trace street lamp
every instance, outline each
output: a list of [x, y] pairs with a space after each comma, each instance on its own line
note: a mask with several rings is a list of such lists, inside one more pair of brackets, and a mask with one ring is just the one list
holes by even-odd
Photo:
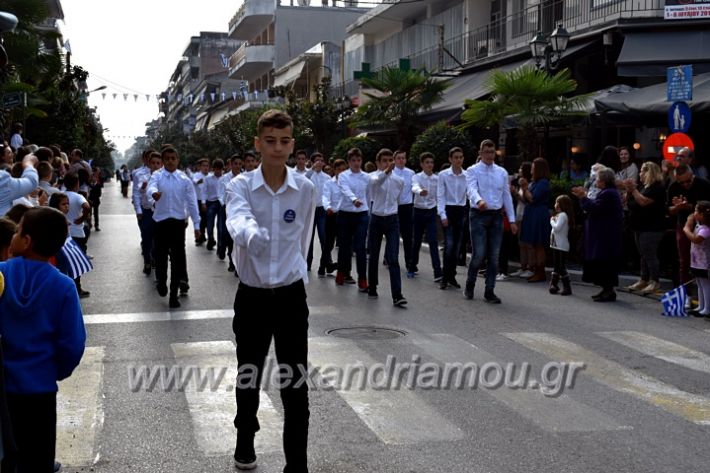
[[538, 32], [535, 36], [529, 43], [532, 55], [538, 68], [543, 68], [549, 73], [557, 69], [559, 65], [562, 54], [566, 49], [571, 35], [567, 31], [560, 23], [548, 38], [544, 33]]

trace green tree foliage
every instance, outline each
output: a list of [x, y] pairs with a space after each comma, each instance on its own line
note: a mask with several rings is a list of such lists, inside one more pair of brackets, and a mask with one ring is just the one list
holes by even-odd
[[423, 112], [427, 111], [434, 105], [442, 100], [444, 91], [450, 86], [450, 81], [438, 79], [423, 70], [404, 70], [392, 67], [386, 67], [377, 73], [375, 77], [362, 80], [362, 87], [375, 90], [364, 94], [368, 97], [368, 102], [359, 107], [351, 120], [351, 125], [365, 130], [382, 130], [395, 129], [397, 136], [399, 148], [409, 150], [416, 137], [422, 129], [421, 121], [418, 117]]
[[491, 94], [488, 100], [466, 100], [467, 110], [462, 113], [463, 128], [474, 126], [484, 127], [497, 125], [507, 118], [513, 119], [520, 132], [521, 159], [531, 160], [540, 155], [545, 155], [540, 150], [536, 127], [546, 127], [552, 124], [564, 123], [585, 114], [584, 107], [588, 99], [587, 94], [573, 97], [565, 97], [576, 90], [577, 84], [568, 69], [563, 69], [552, 76], [530, 64], [508, 72], [494, 70], [489, 76], [487, 84]]
[[419, 157], [422, 152], [429, 152], [435, 155], [435, 170], [440, 169], [443, 164], [448, 162], [448, 153], [451, 148], [456, 147], [462, 148], [466, 157], [469, 158], [473, 155], [474, 147], [469, 138], [463, 131], [457, 128], [453, 127], [442, 121], [428, 128], [418, 136], [411, 149], [409, 156], [409, 164], [416, 169], [419, 165]]
[[347, 160], [347, 153], [350, 148], [359, 148], [363, 156], [363, 162], [374, 161], [376, 156], [376, 155], [383, 146], [379, 141], [368, 137], [351, 137], [340, 140], [335, 147], [333, 153], [333, 157]]

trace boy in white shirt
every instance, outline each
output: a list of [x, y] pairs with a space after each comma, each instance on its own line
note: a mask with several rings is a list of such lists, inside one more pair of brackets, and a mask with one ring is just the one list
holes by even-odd
[[[89, 218], [90, 212], [90, 206], [87, 200], [82, 195], [78, 193], [79, 187], [79, 180], [77, 174], [73, 173], [65, 175], [64, 184], [69, 203], [69, 211], [66, 218], [69, 222], [69, 234], [73, 240], [77, 243], [85, 254], [87, 251], [87, 240], [84, 229], [84, 221]], [[80, 277], [77, 277], [74, 281], [80, 298], [85, 298], [90, 296], [90, 292], [82, 289]]]
[[414, 176], [412, 180], [412, 188], [414, 195], [413, 233], [412, 264], [407, 273], [407, 278], [412, 278], [416, 275], [423, 233], [426, 232], [426, 238], [429, 245], [430, 255], [434, 272], [434, 282], [441, 283], [443, 276], [439, 254], [436, 217], [437, 213], [437, 198], [438, 176], [433, 173], [434, 163], [433, 153], [425, 152], [420, 155], [420, 163], [422, 171]]

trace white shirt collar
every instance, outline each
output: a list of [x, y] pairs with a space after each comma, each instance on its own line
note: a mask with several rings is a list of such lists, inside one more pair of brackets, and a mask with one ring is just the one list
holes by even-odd
[[[252, 179], [251, 186], [251, 190], [254, 191], [261, 187], [266, 187], [261, 164], [255, 171]], [[286, 170], [286, 174], [285, 185], [294, 189], [295, 190], [300, 190], [296, 182], [294, 175], [297, 171], [292, 170], [287, 167]], [[285, 189], [283, 185], [277, 192], [278, 193]]]

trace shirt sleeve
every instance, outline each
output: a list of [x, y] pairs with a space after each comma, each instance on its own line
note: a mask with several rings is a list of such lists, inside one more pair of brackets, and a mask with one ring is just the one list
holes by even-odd
[[321, 204], [326, 211], [332, 208], [331, 199], [331, 190], [332, 182], [328, 181], [324, 183], [323, 188], [321, 200]]
[[[509, 187], [508, 174], [503, 170], [504, 189], [503, 187], [503, 206], [507, 216], [508, 220], [510, 224], [516, 223], [516, 216], [515, 207], [513, 204], [512, 196]], [[549, 194], [549, 187], [548, 189], [548, 196]]]
[[133, 184], [131, 192], [132, 194], [132, 200], [136, 214], [141, 216], [142, 210], [140, 194], [140, 188], [142, 184], [140, 180], [142, 173], [136, 171], [133, 176]]
[[341, 174], [338, 180], [338, 185], [340, 186], [341, 192], [344, 196], [348, 198], [353, 203], [357, 198], [351, 189], [347, 177]]
[[556, 219], [550, 218], [550, 223], [553, 231], [558, 231], [562, 229], [566, 225], [568, 220], [567, 215], [565, 212], [561, 212], [558, 214]]
[[474, 166], [466, 170], [465, 177], [466, 175], [467, 192], [469, 199], [471, 203], [471, 207], [474, 207], [478, 205], [478, 202], [482, 200], [479, 192], [479, 188], [478, 177], [475, 171], [475, 166]]
[[308, 254], [311, 240], [314, 234], [313, 230], [314, 224], [316, 201], [316, 196], [317, 192], [314, 184], [311, 184], [310, 189], [310, 198], [307, 205], [305, 220], [306, 225], [305, 225], [301, 239], [301, 249], [303, 257], [306, 258]]
[[201, 220], [199, 210], [197, 206], [197, 199], [196, 199], [194, 186], [192, 184], [189, 179], [184, 181], [185, 183], [184, 187], [185, 187], [186, 194], [185, 196], [187, 209], [191, 217], [193, 224], [195, 230], [199, 230]]
[[419, 196], [421, 194], [422, 190], [417, 175], [416, 175], [412, 177], [412, 191], [415, 195]]
[[250, 237], [258, 231], [258, 224], [246, 195], [248, 183], [244, 180], [240, 179], [235, 181], [231, 181], [227, 187], [225, 200], [227, 201], [226, 212], [226, 226], [235, 244], [242, 247], [246, 247]]
[[30, 193], [38, 187], [38, 172], [32, 167], [26, 167], [23, 172], [22, 176], [18, 178], [12, 178], [7, 181], [11, 197], [11, 200], [24, 196]]
[[151, 175], [146, 191], [149, 202], [154, 206], [155, 202], [153, 198], [153, 194], [159, 192], [158, 183], [159, 174], [160, 173], [156, 172]]
[[443, 220], [447, 220], [447, 216], [445, 208], [446, 204], [446, 179], [444, 173], [439, 174], [437, 189], [437, 211], [442, 221]]

